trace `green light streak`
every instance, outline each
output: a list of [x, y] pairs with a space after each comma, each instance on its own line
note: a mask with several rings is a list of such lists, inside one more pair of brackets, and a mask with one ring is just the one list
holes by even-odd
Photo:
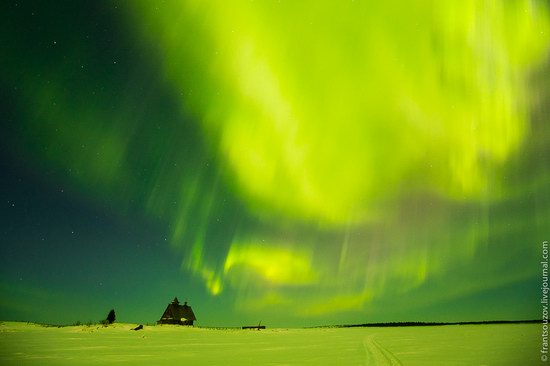
[[[190, 267], [197, 273], [206, 269], [222, 282], [239, 291], [239, 305], [256, 309], [280, 305], [289, 284], [315, 289], [305, 297], [292, 293], [301, 314], [322, 314], [330, 309], [347, 310], [360, 309], [373, 300], [390, 297], [389, 291], [406, 294], [430, 285], [428, 281], [449, 275], [456, 262], [465, 267], [475, 262], [487, 237], [488, 220], [482, 216], [457, 230], [448, 213], [464, 204], [485, 206], [506, 198], [507, 188], [500, 183], [504, 165], [518, 151], [528, 131], [529, 111], [526, 79], [545, 54], [550, 39], [548, 12], [540, 1], [454, 1], [329, 3], [307, 2], [236, 2], [168, 1], [154, 11], [142, 1], [137, 18], [146, 20], [149, 40], [158, 43], [165, 60], [166, 78], [176, 89], [185, 91], [181, 104], [201, 121], [212, 148], [230, 168], [225, 178], [253, 215], [273, 224], [319, 225], [321, 232], [348, 232], [343, 244], [334, 243], [334, 255], [315, 256], [302, 248], [317, 248], [315, 236], [300, 245], [233, 241], [223, 266], [203, 258]], [[396, 216], [410, 195], [433, 197], [447, 205], [446, 209], [425, 212], [426, 233], [419, 235], [416, 227], [401, 223]], [[348, 239], [349, 234], [372, 230], [389, 221], [404, 234], [384, 233], [381, 238]], [[255, 279], [270, 289], [244, 292]], [[456, 285], [457, 293], [464, 294], [473, 288], [467, 280]], [[491, 274], [480, 288], [503, 284]], [[524, 272], [511, 270], [507, 280], [525, 278]], [[213, 294], [221, 288], [216, 281]], [[318, 272], [310, 278], [308, 270]]]
[[[534, 140], [539, 148], [549, 139], [531, 134], [529, 75], [543, 62], [550, 40], [550, 22], [547, 7], [538, 1], [450, 1], [321, 3], [317, 2], [174, 1], [153, 4], [149, 1], [133, 2], [133, 19], [140, 24], [139, 42], [158, 46], [165, 80], [179, 97], [180, 113], [152, 116], [135, 107], [136, 99], [123, 100], [114, 112], [110, 95], [97, 105], [88, 105], [90, 90], [68, 90], [63, 65], [48, 71], [53, 83], [38, 84], [24, 77], [25, 103], [34, 106], [21, 130], [36, 155], [65, 171], [84, 191], [111, 203], [123, 214], [136, 208], [170, 226], [166, 240], [183, 253], [182, 268], [201, 278], [211, 295], [233, 294], [237, 310], [320, 317], [335, 312], [384, 312], [395, 295], [407, 297], [411, 308], [449, 300], [529, 279], [534, 270], [525, 266], [535, 260], [537, 240], [550, 216], [549, 206], [531, 204], [532, 197], [543, 196], [550, 184], [548, 169], [541, 165], [536, 175], [527, 160], [537, 153], [527, 149]], [[512, 172], [518, 175], [513, 182], [503, 182]], [[198, 125], [187, 122], [190, 114]]]
[[295, 285], [299, 286], [317, 283], [316, 278], [315, 270], [311, 265], [311, 261], [312, 253], [299, 249], [294, 246], [290, 246], [270, 243], [266, 245], [263, 243], [242, 243], [234, 242], [227, 256], [224, 266], [224, 273], [230, 277], [231, 281], [239, 285], [245, 283], [247, 284], [254, 283], [258, 285]]
[[[527, 119], [525, 77], [530, 68], [543, 56], [548, 42], [548, 22], [541, 4], [526, 1], [506, 2], [420, 2], [408, 6], [392, 2], [382, 4], [360, 3], [344, 4], [235, 2], [166, 2], [158, 11], [150, 11], [144, 3], [141, 15], [152, 25], [152, 33], [165, 54], [167, 78], [179, 89], [193, 91], [183, 97], [183, 104], [202, 121], [214, 144], [231, 168], [235, 188], [254, 213], [338, 225], [349, 221], [360, 222], [380, 216], [379, 203], [400, 196], [405, 184], [419, 190], [428, 189], [451, 199], [477, 199], [487, 190], [487, 177], [499, 174], [499, 168], [518, 147], [525, 134]], [[188, 34], [196, 37], [191, 43]]]

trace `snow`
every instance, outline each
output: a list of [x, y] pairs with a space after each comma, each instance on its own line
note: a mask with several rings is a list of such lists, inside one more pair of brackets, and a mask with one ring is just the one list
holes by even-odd
[[131, 331], [135, 324], [114, 324], [108, 327], [95, 326], [46, 327], [34, 324], [6, 322], [0, 324], [0, 365], [110, 365], [115, 364], [150, 365], [286, 365], [505, 365], [536, 364], [540, 362], [541, 324], [464, 325], [421, 327], [277, 329], [255, 330], [198, 328], [175, 326], [146, 326], [141, 331]]

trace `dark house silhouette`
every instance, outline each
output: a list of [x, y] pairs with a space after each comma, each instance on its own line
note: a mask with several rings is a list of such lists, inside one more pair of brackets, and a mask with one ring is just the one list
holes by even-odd
[[157, 324], [168, 324], [189, 325], [193, 325], [193, 323], [196, 319], [195, 315], [191, 307], [187, 305], [187, 302], [180, 306], [177, 296], [167, 307]]

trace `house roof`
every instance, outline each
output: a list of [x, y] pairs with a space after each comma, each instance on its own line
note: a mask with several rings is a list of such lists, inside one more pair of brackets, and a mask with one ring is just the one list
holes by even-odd
[[192, 321], [196, 320], [195, 314], [190, 306], [189, 307], [185, 301], [183, 305], [179, 305], [179, 300], [178, 302], [177, 296], [167, 307], [160, 320], [167, 319], [173, 319], [178, 321], [183, 319]]

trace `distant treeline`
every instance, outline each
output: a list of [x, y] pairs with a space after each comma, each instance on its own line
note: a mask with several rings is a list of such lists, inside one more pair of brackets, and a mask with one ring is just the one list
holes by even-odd
[[322, 328], [329, 327], [340, 328], [363, 327], [396, 327], [419, 326], [432, 326], [455, 325], [470, 325], [493, 324], [508, 324], [531, 323], [541, 323], [542, 320], [496, 320], [492, 321], [476, 321], [454, 322], [397, 322], [375, 323], [353, 324], [342, 325], [324, 326], [318, 326], [312, 328]]

